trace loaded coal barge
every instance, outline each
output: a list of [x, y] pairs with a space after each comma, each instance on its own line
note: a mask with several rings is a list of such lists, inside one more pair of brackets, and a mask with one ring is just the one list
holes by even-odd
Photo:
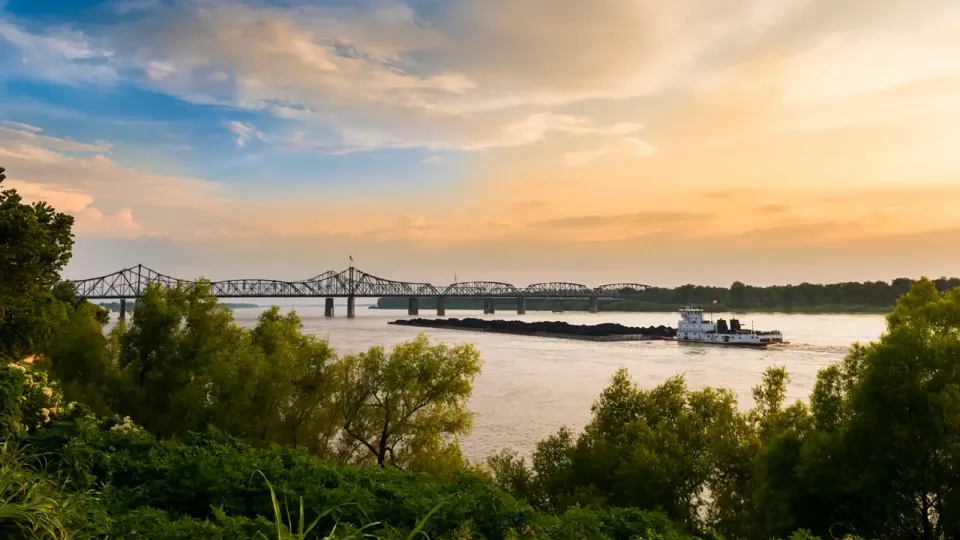
[[531, 322], [504, 320], [489, 320], [472, 318], [458, 319], [418, 319], [398, 319], [387, 324], [440, 329], [462, 330], [519, 335], [597, 341], [647, 341], [669, 339], [676, 337], [676, 331], [672, 328], [664, 326], [652, 327], [629, 327], [613, 323], [608, 323], [593, 325], [573, 325], [562, 321], [544, 322]]

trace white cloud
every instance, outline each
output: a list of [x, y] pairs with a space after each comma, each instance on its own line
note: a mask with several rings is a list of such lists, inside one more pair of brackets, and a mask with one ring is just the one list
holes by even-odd
[[176, 66], [168, 62], [162, 62], [150, 61], [146, 66], [145, 71], [151, 80], [160, 80], [176, 74]]
[[578, 166], [587, 164], [597, 158], [609, 153], [608, 149], [603, 148], [601, 149], [585, 151], [569, 152], [564, 155], [565, 162], [570, 165]]
[[265, 139], [264, 135], [254, 127], [254, 126], [237, 121], [224, 122], [224, 126], [229, 131], [237, 136], [236, 143], [237, 147], [241, 148], [245, 147], [246, 143], [255, 138], [264, 141]]
[[17, 47], [20, 53], [20, 66], [6, 64], [5, 69], [11, 72], [19, 72], [28, 77], [49, 79], [64, 83], [85, 82], [105, 83], [115, 81], [118, 77], [114, 51], [102, 45], [84, 33], [68, 27], [56, 27], [48, 29], [43, 34], [33, 34], [3, 17], [0, 11], [0, 38]]
[[443, 162], [443, 158], [434, 154], [423, 159], [420, 163], [427, 164], [438, 164]]
[[2, 126], [17, 130], [38, 133], [43, 131], [41, 128], [27, 124], [11, 121], [0, 121], [0, 126]]
[[201, 180], [160, 175], [128, 167], [114, 161], [104, 155], [105, 147], [38, 134], [35, 129], [20, 129], [4, 126], [0, 128], [0, 153], [8, 178], [4, 185], [18, 189], [27, 200], [48, 200], [56, 209], [75, 215], [77, 234], [89, 236], [124, 236], [188, 231], [197, 225], [196, 218], [213, 214], [225, 205], [214, 185]]
[[656, 153], [656, 148], [647, 142], [641, 139], [633, 137], [622, 138], [622, 140], [632, 146], [632, 151], [636, 156], [643, 157], [647, 157]]
[[[288, 121], [334, 129], [335, 135], [312, 145], [337, 152], [382, 147], [410, 147], [477, 150], [534, 143], [553, 133], [608, 137], [627, 137], [641, 127], [630, 118], [611, 124], [595, 120], [584, 103], [663, 95], [678, 88], [708, 90], [716, 72], [769, 53], [795, 59], [778, 74], [783, 92], [789, 99], [805, 101], [876, 91], [918, 78], [960, 74], [951, 33], [960, 19], [955, 2], [931, 0], [930, 9], [899, 7], [877, 11], [868, 2], [840, 3], [830, 0], [715, 0], [678, 0], [664, 4], [656, 0], [463, 0], [421, 13], [398, 0], [363, 0], [334, 8], [300, 0], [264, 5], [224, 0], [130, 0], [116, 5], [121, 12], [151, 9], [150, 17], [124, 21], [93, 36], [67, 28], [33, 33], [0, 18], [0, 37], [18, 46], [31, 74], [61, 80], [115, 80], [119, 72], [139, 71], [144, 85], [188, 101], [269, 112]], [[251, 142], [252, 136], [238, 135], [238, 146]], [[651, 149], [636, 145], [641, 154]]]
[[[564, 154], [564, 161], [569, 165], [578, 166], [587, 164], [603, 156], [613, 154], [623, 153], [622, 144], [614, 146], [605, 147], [592, 150], [568, 152]], [[649, 157], [656, 153], [657, 149], [644, 140], [634, 137], [623, 137], [619, 140], [626, 144], [628, 154], [637, 157]]]

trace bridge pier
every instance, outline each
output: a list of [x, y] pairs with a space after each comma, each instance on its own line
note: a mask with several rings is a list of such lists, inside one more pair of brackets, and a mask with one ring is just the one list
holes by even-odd
[[522, 315], [526, 313], [525, 304], [525, 297], [518, 297], [517, 300], [517, 313], [518, 315]]
[[349, 296], [347, 300], [347, 318], [355, 318], [355, 296]]
[[599, 309], [599, 297], [589, 297], [589, 305], [588, 309], [589, 313], [598, 313]]
[[329, 297], [325, 299], [324, 317], [334, 317], [334, 298]]
[[484, 298], [484, 314], [495, 314], [495, 300], [492, 298]]
[[410, 297], [408, 301], [408, 315], [415, 316], [413, 315], [418, 315], [419, 310], [418, 307], [418, 297]]
[[561, 313], [564, 311], [563, 300], [561, 299], [555, 299], [552, 303], [552, 312], [555, 313]]
[[120, 306], [119, 321], [124, 321], [126, 318], [126, 299], [120, 299]]
[[441, 296], [437, 298], [437, 316], [441, 317], [445, 316], [445, 297]]

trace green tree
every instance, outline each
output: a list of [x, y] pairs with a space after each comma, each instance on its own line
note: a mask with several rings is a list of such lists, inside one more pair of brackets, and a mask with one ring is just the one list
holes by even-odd
[[164, 437], [177, 436], [212, 425], [258, 445], [266, 445], [273, 442], [305, 447], [318, 455], [331, 456], [337, 432], [333, 399], [336, 388], [335, 353], [325, 342], [302, 333], [302, 324], [295, 312], [284, 315], [275, 307], [262, 313], [255, 329], [249, 330], [237, 325], [230, 310], [210, 293], [209, 286], [202, 281], [193, 287], [165, 289], [155, 284], [149, 285], [133, 314], [131, 326], [119, 336], [119, 403], [115, 411], [129, 416], [152, 432]]
[[57, 331], [51, 343], [49, 354], [49, 362], [52, 375], [60, 382], [65, 400], [82, 402], [98, 414], [106, 414], [117, 409], [117, 393], [121, 388], [118, 383], [119, 371], [117, 360], [117, 347], [119, 338], [126, 326], [121, 322], [108, 334], [104, 333], [105, 320], [103, 309], [91, 304], [84, 303], [69, 314], [69, 318]]
[[533, 470], [546, 507], [558, 510], [574, 505], [595, 506], [626, 506], [662, 511], [675, 520], [691, 528], [699, 528], [708, 505], [703, 493], [716, 488], [721, 489], [736, 483], [724, 478], [718, 467], [720, 457], [748, 459], [740, 457], [737, 451], [749, 430], [746, 420], [737, 410], [736, 401], [731, 391], [710, 389], [689, 391], [682, 377], [674, 377], [654, 389], [642, 390], [631, 381], [626, 370], [620, 369], [592, 407], [593, 418], [576, 440], [567, 429], [539, 443], [533, 457]]
[[729, 290], [729, 302], [730, 306], [738, 308], [746, 307], [747, 303], [746, 296], [746, 291], [747, 287], [741, 281], [735, 281], [731, 286]]
[[441, 474], [460, 467], [462, 463], [457, 438], [467, 433], [471, 425], [473, 415], [464, 407], [472, 391], [472, 382], [481, 369], [479, 353], [472, 345], [447, 346], [443, 344], [431, 345], [422, 333], [414, 341], [396, 346], [388, 355], [382, 347], [373, 347], [367, 352], [346, 357], [342, 360], [339, 407], [343, 425], [345, 444], [357, 450], [358, 461], [371, 461], [382, 467], [390, 465], [396, 468], [426, 470]]
[[756, 530], [771, 536], [784, 536], [798, 526], [824, 537], [857, 534], [871, 538], [938, 539], [960, 536], [960, 304], [960, 288], [941, 294], [930, 280], [921, 279], [901, 298], [887, 320], [887, 331], [873, 344], [853, 346], [844, 361], [821, 370], [811, 397], [809, 413], [770, 410], [778, 420], [766, 435], [760, 486], [756, 495]]
[[857, 491], [874, 510], [866, 532], [873, 534], [888, 533], [903, 538], [933, 539], [960, 535], [960, 506], [957, 492], [960, 488], [960, 289], [940, 294], [929, 280], [921, 279], [900, 301], [888, 320], [887, 333], [861, 351], [864, 368], [850, 395], [851, 411], [844, 436], [846, 446], [856, 454], [855, 464], [860, 481]]
[[[44, 352], [57, 326], [67, 318], [68, 307], [54, 295], [53, 290], [60, 280], [60, 272], [70, 259], [73, 242], [71, 228], [74, 220], [71, 216], [57, 212], [45, 203], [25, 204], [15, 189], [0, 190], [0, 359], [5, 358], [18, 360], [26, 356]], [[5, 180], [4, 169], [0, 167], [0, 184]]]
[[[302, 322], [294, 311], [282, 316], [278, 307], [274, 306], [260, 315], [257, 326], [252, 331], [252, 344], [257, 352], [249, 357], [257, 362], [254, 392], [245, 403], [249, 404], [249, 410], [244, 411], [247, 418], [258, 418], [259, 440], [263, 443], [273, 442], [304, 447], [317, 455], [332, 456], [334, 452], [332, 445], [338, 432], [334, 401], [337, 389], [336, 368], [337, 357], [334, 350], [325, 342], [302, 332]], [[227, 373], [227, 378], [218, 379], [219, 386], [224, 387], [236, 383], [234, 374]], [[219, 401], [226, 407], [233, 409], [237, 400], [227, 398]]]

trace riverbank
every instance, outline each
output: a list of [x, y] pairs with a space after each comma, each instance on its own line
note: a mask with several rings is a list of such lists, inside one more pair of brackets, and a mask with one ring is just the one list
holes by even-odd
[[640, 341], [669, 339], [675, 337], [675, 329], [666, 326], [630, 327], [613, 323], [606, 323], [595, 325], [575, 325], [560, 321], [529, 322], [505, 320], [487, 320], [471, 318], [461, 319], [453, 318], [449, 319], [401, 319], [387, 323], [392, 325], [420, 327], [425, 328], [497, 333], [564, 339], [572, 339], [592, 341]]

